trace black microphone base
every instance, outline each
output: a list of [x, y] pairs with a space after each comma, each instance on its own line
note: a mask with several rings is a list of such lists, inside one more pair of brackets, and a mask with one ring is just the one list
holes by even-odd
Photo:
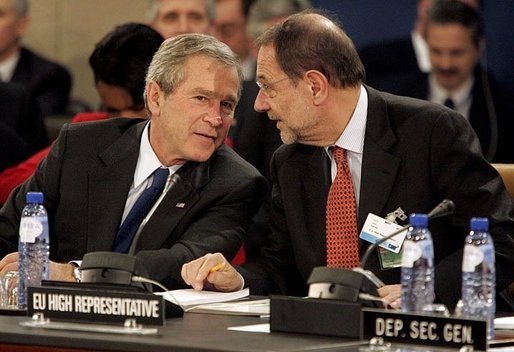
[[345, 302], [338, 300], [294, 297], [286, 296], [272, 295], [270, 302], [270, 330], [278, 332], [290, 332], [331, 336], [355, 338], [360, 338], [361, 324], [361, 304], [350, 302]]

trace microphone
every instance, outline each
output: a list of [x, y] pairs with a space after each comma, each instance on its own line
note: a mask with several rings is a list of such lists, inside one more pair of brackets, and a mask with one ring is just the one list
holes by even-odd
[[453, 201], [446, 199], [445, 199], [440, 203], [433, 209], [427, 215], [430, 220], [433, 219], [453, 214], [455, 207]]
[[[316, 298], [321, 298], [342, 299], [348, 301], [359, 301], [363, 304], [369, 306], [379, 306], [379, 299], [376, 289], [385, 285], [374, 273], [369, 270], [364, 269], [366, 263], [372, 251], [384, 242], [408, 229], [411, 225], [409, 224], [378, 240], [369, 246], [363, 256], [359, 266], [350, 270], [338, 268], [318, 267], [314, 268], [308, 280], [309, 288], [309, 297]], [[455, 208], [454, 203], [450, 200], [445, 199], [434, 208], [427, 214], [428, 218], [432, 219], [452, 214]]]

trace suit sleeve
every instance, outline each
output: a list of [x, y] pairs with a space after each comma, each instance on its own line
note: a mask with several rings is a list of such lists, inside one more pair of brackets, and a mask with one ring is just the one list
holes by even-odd
[[[490, 222], [490, 231], [495, 245], [497, 293], [514, 281], [514, 243], [513, 239], [514, 229], [514, 210], [513, 201], [507, 192], [500, 177], [496, 171], [482, 156], [478, 139], [469, 124], [460, 115], [454, 114], [442, 113], [432, 132], [431, 155], [431, 172], [435, 187], [434, 191], [444, 197], [453, 200], [456, 206], [455, 212], [451, 219], [455, 232], [443, 234], [451, 241], [453, 237], [457, 237], [463, 248], [464, 242], [464, 237], [469, 230], [469, 222], [471, 217], [482, 216], [488, 217]], [[438, 259], [438, 264], [436, 268], [436, 292], [442, 303], [452, 306], [460, 297], [462, 249]]]
[[238, 271], [242, 274], [245, 280], [245, 286], [250, 288], [251, 294], [260, 295], [266, 295], [270, 293], [276, 293], [298, 295], [304, 295], [304, 292], [299, 292], [299, 287], [304, 287], [305, 285], [297, 266], [294, 255], [291, 237], [287, 224], [284, 206], [282, 199], [282, 192], [278, 180], [278, 171], [280, 163], [277, 159], [279, 158], [275, 152], [271, 162], [272, 193], [271, 198], [270, 225], [270, 232], [266, 247], [262, 250], [260, 254], [243, 265], [238, 267]]
[[251, 219], [259, 207], [268, 191], [268, 186], [265, 178], [254, 171], [250, 173], [232, 168], [230, 177], [223, 172], [227, 177], [215, 177], [202, 189], [198, 191], [198, 198], [190, 213], [185, 216], [177, 226], [167, 241], [160, 249], [150, 250], [142, 250], [137, 253], [137, 260], [148, 272], [149, 276], [171, 289], [186, 287], [180, 275], [182, 265], [208, 253], [220, 252], [227, 258], [233, 258], [244, 241], [245, 235]]

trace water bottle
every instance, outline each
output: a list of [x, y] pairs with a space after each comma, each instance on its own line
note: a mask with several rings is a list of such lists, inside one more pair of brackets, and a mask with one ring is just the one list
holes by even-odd
[[27, 192], [26, 199], [27, 204], [22, 211], [19, 232], [19, 243], [18, 247], [19, 257], [18, 305], [18, 308], [25, 309], [27, 305], [27, 286], [39, 286], [42, 280], [48, 279], [49, 247], [49, 239], [48, 218], [46, 208], [42, 205], [44, 197], [42, 192]]
[[487, 334], [489, 339], [494, 338], [494, 319], [496, 307], [495, 296], [496, 275], [495, 274], [495, 260], [494, 245], [491, 237], [488, 231], [489, 225], [487, 218], [472, 218], [470, 222], [470, 231], [465, 240], [464, 252], [462, 266], [462, 309], [463, 317], [479, 319], [485, 319], [488, 323], [488, 329]]
[[403, 244], [401, 279], [401, 312], [423, 312], [423, 307], [432, 304], [435, 298], [434, 287], [434, 258], [432, 237], [430, 232], [427, 227], [428, 223], [428, 216], [425, 214], [410, 214], [410, 226]]

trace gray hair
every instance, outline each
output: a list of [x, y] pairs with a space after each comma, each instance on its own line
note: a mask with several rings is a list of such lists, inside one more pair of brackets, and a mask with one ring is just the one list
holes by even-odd
[[[160, 7], [161, 3], [161, 0], [148, 0], [147, 20], [152, 23], [156, 18], [159, 12]], [[206, 2], [207, 12], [210, 24], [214, 21], [216, 13], [215, 12], [215, 0], [205, 0]], [[180, 0], [183, 1], [185, 0]]]
[[[184, 67], [188, 59], [194, 56], [206, 56], [226, 65], [236, 67], [240, 83], [243, 78], [241, 63], [238, 58], [227, 45], [208, 35], [196, 33], [189, 33], [175, 36], [164, 41], [153, 57], [148, 69], [146, 77], [146, 84], [144, 96], [145, 104], [148, 110], [147, 97], [146, 99], [148, 83], [152, 81], [157, 83], [166, 96], [170, 95], [183, 80], [185, 76]], [[241, 96], [241, 86], [240, 84], [237, 98]]]
[[28, 0], [12, 0], [11, 3], [18, 17], [23, 17], [28, 16], [29, 6]]
[[267, 0], [256, 0], [254, 4], [251, 6], [248, 18], [247, 31], [250, 37], [255, 39], [260, 35], [270, 26], [269, 21], [278, 18], [284, 18], [312, 7], [309, 0], [277, 0], [273, 1]]

